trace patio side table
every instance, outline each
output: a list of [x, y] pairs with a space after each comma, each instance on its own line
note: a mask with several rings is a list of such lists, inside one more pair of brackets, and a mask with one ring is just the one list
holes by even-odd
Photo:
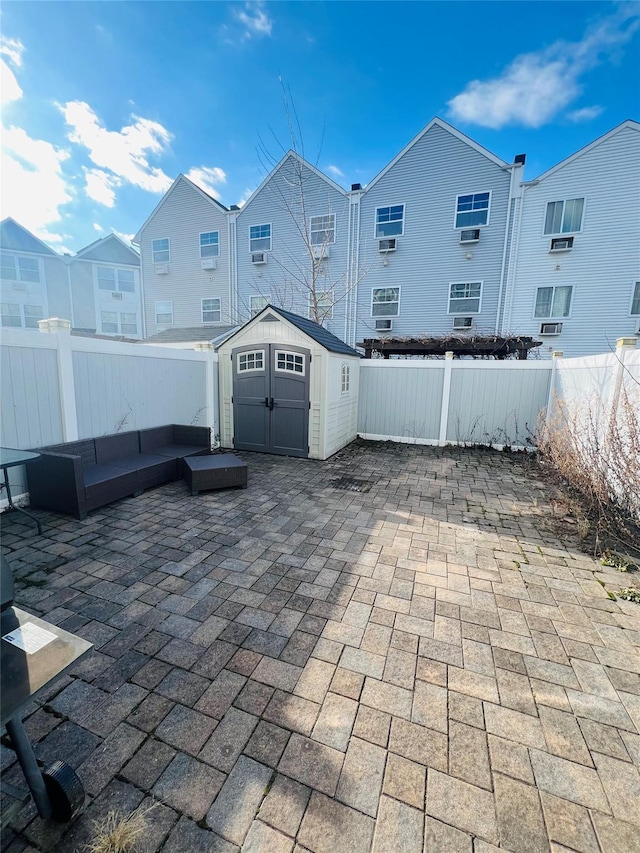
[[10, 488], [8, 473], [8, 468], [24, 465], [38, 458], [40, 454], [32, 452], [9, 448], [0, 447], [0, 468], [3, 470], [4, 482], [0, 484], [0, 488], [5, 488], [9, 507], [25, 515], [35, 522], [39, 534], [42, 534], [41, 522], [30, 513], [14, 504]]
[[232, 488], [236, 487], [247, 488], [247, 464], [231, 453], [189, 457], [184, 459], [184, 478], [191, 491], [191, 495], [196, 495], [203, 490]]

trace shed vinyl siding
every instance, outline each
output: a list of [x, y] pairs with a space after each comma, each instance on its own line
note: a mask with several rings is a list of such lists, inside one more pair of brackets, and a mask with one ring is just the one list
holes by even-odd
[[206, 365], [197, 361], [158, 358], [155, 354], [145, 358], [146, 348], [140, 348], [135, 357], [90, 351], [73, 351], [73, 359], [79, 439], [130, 430], [141, 429], [167, 423], [205, 424], [205, 395]]
[[[271, 303], [307, 318], [309, 311], [309, 298], [303, 282], [311, 283], [311, 259], [300, 233], [302, 219], [294, 169], [303, 168], [302, 183], [308, 226], [313, 215], [335, 214], [335, 242], [329, 245], [329, 256], [322, 261], [316, 291], [334, 290], [337, 302], [334, 306], [333, 318], [325, 321], [325, 327], [340, 337], [344, 332], [345, 303], [344, 294], [346, 287], [349, 207], [348, 197], [305, 166], [299, 166], [290, 156], [238, 214], [236, 222], [238, 311], [241, 322], [250, 318], [250, 297], [259, 295], [268, 296]], [[271, 223], [271, 251], [266, 253], [268, 262], [263, 265], [252, 265], [249, 246], [249, 230], [250, 226]]]
[[[633, 282], [640, 278], [640, 127], [626, 126], [525, 190], [518, 252], [503, 328], [512, 333], [539, 336], [541, 320], [533, 318], [537, 287], [571, 285], [573, 289], [570, 317], [562, 318], [562, 333], [547, 340], [539, 355], [549, 357], [552, 350], [562, 350], [568, 357], [608, 352], [618, 337], [631, 335], [637, 330], [637, 319], [630, 316], [629, 311]], [[549, 254], [551, 236], [543, 234], [547, 202], [583, 197], [585, 201], [581, 231], [575, 235], [573, 248], [566, 252]]]
[[[510, 181], [510, 173], [439, 125], [433, 125], [362, 197], [360, 205], [360, 246], [356, 341], [376, 334], [370, 308], [372, 287], [401, 287], [400, 316], [393, 321], [393, 335], [403, 335], [420, 333], [443, 334], [451, 331], [453, 319], [448, 313], [449, 282], [483, 281], [482, 313], [473, 320], [479, 331], [491, 331], [495, 329]], [[481, 229], [480, 242], [467, 246], [459, 243], [460, 230], [453, 227], [457, 195], [491, 191], [490, 223]], [[374, 233], [375, 208], [391, 204], [405, 204], [404, 236], [397, 238], [397, 250], [385, 256], [379, 253]], [[470, 251], [473, 256], [469, 261], [466, 256]]]
[[[184, 179], [177, 182], [164, 203], [142, 230], [140, 240], [146, 331], [147, 338], [166, 327], [156, 325], [155, 301], [173, 300], [174, 326], [188, 327], [202, 324], [201, 300], [205, 298], [221, 298], [221, 324], [229, 325], [235, 322], [229, 300], [229, 248], [227, 214], [207, 199]], [[220, 248], [216, 270], [202, 270], [201, 265], [199, 238], [200, 232], [219, 231]], [[169, 274], [161, 275], [155, 274], [152, 252], [152, 240], [170, 238]]]
[[[323, 458], [327, 458], [356, 438], [357, 434], [357, 424], [359, 389], [359, 370], [361, 359], [354, 357], [347, 357], [337, 354], [325, 353], [326, 361], [326, 377], [327, 389], [326, 396]], [[349, 369], [349, 389], [347, 393], [342, 394], [342, 365], [347, 365]]]

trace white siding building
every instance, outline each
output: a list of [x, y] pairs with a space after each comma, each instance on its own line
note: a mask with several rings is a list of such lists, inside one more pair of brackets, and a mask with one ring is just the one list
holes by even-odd
[[502, 327], [503, 332], [531, 335], [544, 341], [539, 353], [548, 356], [553, 349], [563, 351], [565, 356], [579, 356], [607, 352], [614, 348], [617, 338], [637, 334], [640, 330], [640, 123], [628, 120], [523, 186], [521, 218], [515, 229], [512, 261]]

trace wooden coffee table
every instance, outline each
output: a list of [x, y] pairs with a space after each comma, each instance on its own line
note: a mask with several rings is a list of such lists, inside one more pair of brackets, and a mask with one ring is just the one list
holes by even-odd
[[233, 454], [227, 453], [225, 454], [214, 454], [206, 456], [198, 456], [188, 457], [183, 460], [184, 466], [184, 478], [191, 491], [191, 495], [197, 495], [200, 491], [231, 488], [247, 488], [247, 464]]

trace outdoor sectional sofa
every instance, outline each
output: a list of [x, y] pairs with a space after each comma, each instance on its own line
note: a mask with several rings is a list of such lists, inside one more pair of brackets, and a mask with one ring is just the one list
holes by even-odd
[[182, 460], [186, 457], [210, 453], [210, 428], [181, 425], [169, 425], [143, 430], [126, 432], [35, 449], [40, 456], [26, 467], [31, 506], [74, 515], [77, 519], [84, 519], [89, 511], [128, 496], [137, 496], [146, 489], [182, 477]]

